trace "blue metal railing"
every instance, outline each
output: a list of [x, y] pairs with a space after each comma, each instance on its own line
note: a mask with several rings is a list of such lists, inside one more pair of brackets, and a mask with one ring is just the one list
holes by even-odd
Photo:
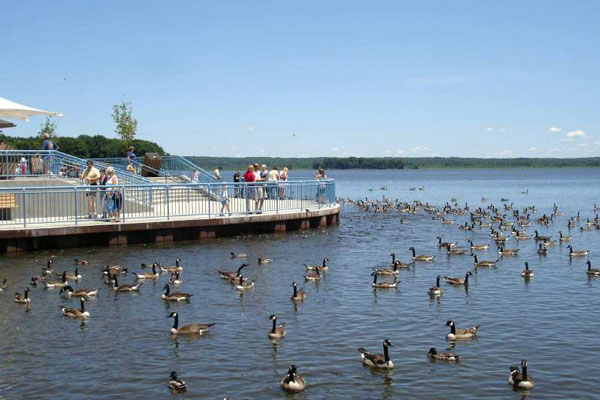
[[[0, 150], [0, 176], [6, 179], [27, 176], [46, 176], [50, 177], [58, 176], [80, 182], [80, 175], [86, 169], [87, 160], [54, 150]], [[133, 174], [115, 167], [115, 171], [120, 183], [128, 185], [133, 184], [144, 184], [150, 182], [143, 177]], [[112, 165], [99, 161], [95, 161], [94, 166], [99, 169], [103, 168], [107, 168]]]
[[194, 171], [197, 171], [197, 182], [202, 183], [212, 183], [216, 182], [215, 176], [204, 170], [182, 156], [171, 155], [167, 156], [163, 156], [162, 161], [161, 172], [162, 172], [171, 176], [185, 176], [191, 180], [194, 179]]
[[[56, 186], [34, 187], [0, 187], [0, 204], [11, 206], [0, 209], [0, 228], [54, 223], [66, 225], [77, 224], [84, 222], [96, 223], [111, 216], [111, 206], [120, 205], [119, 216], [122, 221], [135, 220], [155, 221], [182, 218], [207, 218], [223, 216], [236, 216], [256, 214], [274, 214], [311, 211], [336, 206], [335, 180], [311, 181], [242, 183], [214, 183], [120, 185], [112, 186]], [[89, 209], [88, 199], [93, 198], [94, 209]]]
[[[91, 159], [95, 162], [98, 162], [113, 166], [114, 168], [118, 168], [123, 171], [127, 171], [128, 163], [127, 158], [123, 157], [118, 158], [95, 158]], [[140, 175], [145, 171], [151, 173], [152, 175], [169, 177], [170, 175], [163, 174], [158, 170], [147, 165], [137, 159], [133, 159], [131, 162], [135, 172], [135, 174]]]

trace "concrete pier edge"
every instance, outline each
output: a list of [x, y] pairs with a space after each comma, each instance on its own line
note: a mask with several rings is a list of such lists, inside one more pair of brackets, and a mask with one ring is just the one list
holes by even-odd
[[14, 230], [0, 230], [0, 254], [94, 246], [108, 246], [134, 244], [202, 240], [210, 238], [233, 236], [242, 234], [265, 233], [277, 233], [335, 225], [339, 224], [340, 206], [335, 206], [307, 211], [289, 212], [277, 214], [273, 213], [258, 215], [205, 218], [179, 218], [171, 220], [149, 221], [126, 221], [122, 223], [98, 223], [64, 226], [52, 226], [48, 223], [42, 227], [33, 225], [24, 228], [16, 226]]

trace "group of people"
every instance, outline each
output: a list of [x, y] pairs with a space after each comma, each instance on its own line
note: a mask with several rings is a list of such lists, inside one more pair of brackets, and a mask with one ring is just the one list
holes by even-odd
[[[89, 187], [86, 190], [86, 195], [88, 211], [87, 219], [95, 219], [112, 220], [115, 222], [120, 222], [120, 213], [123, 201], [122, 195], [118, 187], [111, 188], [111, 186], [116, 186], [119, 184], [118, 177], [115, 172], [113, 167], [99, 170], [95, 167], [92, 160], [88, 160], [86, 168], [80, 176]], [[98, 196], [100, 199], [100, 204], [97, 208], [97, 202]], [[100, 211], [101, 216], [97, 215]]]

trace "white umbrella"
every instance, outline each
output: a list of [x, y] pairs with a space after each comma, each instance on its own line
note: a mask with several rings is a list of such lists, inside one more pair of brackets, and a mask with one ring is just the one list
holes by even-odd
[[28, 121], [28, 117], [40, 114], [51, 116], [62, 116], [62, 114], [33, 108], [25, 105], [19, 104], [4, 98], [0, 97], [0, 117], [12, 118], [16, 118]]

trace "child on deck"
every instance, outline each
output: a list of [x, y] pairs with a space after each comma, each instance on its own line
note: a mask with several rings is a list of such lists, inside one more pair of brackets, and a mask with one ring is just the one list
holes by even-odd
[[228, 215], [232, 215], [229, 207], [229, 203], [228, 188], [227, 184], [223, 184], [221, 187], [220, 200], [221, 206], [220, 215], [223, 216], [226, 208]]

